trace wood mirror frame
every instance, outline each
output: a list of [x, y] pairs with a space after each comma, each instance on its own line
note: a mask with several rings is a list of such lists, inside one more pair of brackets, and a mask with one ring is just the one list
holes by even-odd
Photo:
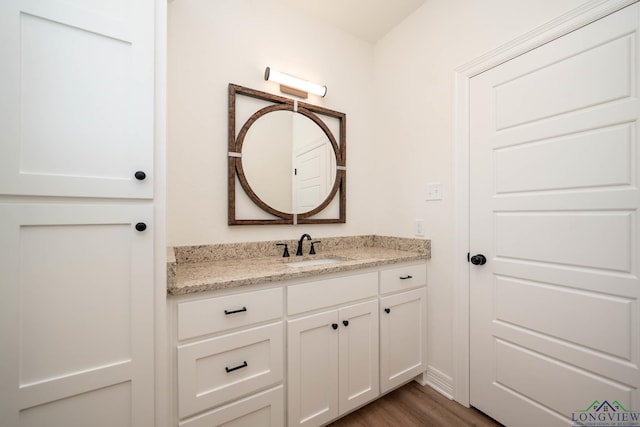
[[[228, 101], [228, 225], [313, 224], [346, 223], [346, 114], [322, 107], [306, 103], [229, 83]], [[253, 190], [246, 179], [242, 163], [242, 148], [247, 133], [251, 126], [260, 118], [273, 111], [290, 111], [299, 113], [310, 119], [320, 127], [332, 145], [336, 160], [336, 177], [330, 192], [323, 202], [312, 210], [298, 214], [285, 212], [276, 209], [264, 202]], [[236, 213], [236, 176], [245, 193], [255, 205], [274, 217], [273, 219], [238, 219]], [[239, 94], [267, 102], [271, 104], [260, 109], [251, 115], [241, 128], [236, 137], [236, 98]], [[335, 218], [312, 218], [332, 203], [337, 194], [339, 215]], [[337, 119], [339, 123], [339, 140], [337, 141], [330, 129], [317, 114]]]

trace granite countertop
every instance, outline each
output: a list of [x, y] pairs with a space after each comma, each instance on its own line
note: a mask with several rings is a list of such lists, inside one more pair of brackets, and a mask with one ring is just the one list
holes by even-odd
[[[276, 241], [196, 246], [185, 246], [169, 248], [167, 256], [167, 294], [178, 295], [261, 284], [277, 281], [317, 276], [318, 275], [418, 260], [427, 260], [431, 256], [430, 240], [379, 236], [325, 237], [320, 239], [321, 243], [315, 244], [317, 255], [295, 256], [297, 241]], [[339, 262], [327, 264], [299, 267], [292, 267], [285, 265], [290, 262], [325, 258], [337, 258]], [[275, 243], [288, 243], [291, 255], [288, 259], [282, 257], [282, 247], [278, 247]], [[304, 242], [305, 254], [309, 249], [309, 241]]]

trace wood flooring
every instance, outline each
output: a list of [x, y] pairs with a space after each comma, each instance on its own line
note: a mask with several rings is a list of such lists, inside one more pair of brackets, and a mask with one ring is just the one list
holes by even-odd
[[332, 423], [327, 427], [472, 427], [501, 427], [501, 424], [474, 408], [466, 408], [454, 401], [447, 398], [428, 386], [423, 386], [413, 381], [354, 412]]

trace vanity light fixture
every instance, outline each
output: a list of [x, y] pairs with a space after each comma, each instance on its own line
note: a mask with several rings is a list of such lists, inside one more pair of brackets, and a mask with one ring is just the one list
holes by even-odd
[[268, 81], [272, 81], [280, 84], [280, 91], [306, 99], [309, 93], [323, 97], [327, 94], [327, 86], [321, 85], [291, 76], [268, 67], [266, 67], [264, 79]]

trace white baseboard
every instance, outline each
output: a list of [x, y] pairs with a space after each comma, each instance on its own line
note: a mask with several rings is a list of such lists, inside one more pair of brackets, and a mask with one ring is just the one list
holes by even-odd
[[[428, 385], [449, 399], [453, 399], [453, 379], [432, 366], [428, 366], [426, 373], [426, 385]], [[421, 383], [423, 381], [417, 381]], [[424, 374], [422, 378], [424, 379]]]

